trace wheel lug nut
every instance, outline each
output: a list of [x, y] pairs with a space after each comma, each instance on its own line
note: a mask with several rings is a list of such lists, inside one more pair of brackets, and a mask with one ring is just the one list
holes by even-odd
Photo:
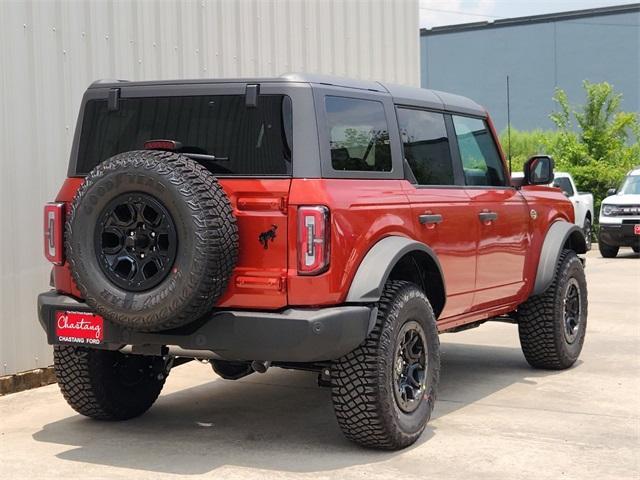
[[145, 254], [143, 253], [141, 253], [141, 258], [144, 258], [145, 256]]

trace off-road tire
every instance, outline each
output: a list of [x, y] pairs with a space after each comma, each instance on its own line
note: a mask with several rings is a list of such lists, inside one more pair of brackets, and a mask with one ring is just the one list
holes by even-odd
[[[517, 315], [520, 343], [526, 360], [533, 367], [543, 369], [552, 369], [556, 370], [570, 368], [579, 357], [584, 341], [587, 323], [587, 287], [583, 266], [576, 253], [570, 250], [564, 250], [559, 259], [552, 283], [545, 292], [530, 298], [517, 308]], [[565, 335], [565, 323], [564, 312], [565, 294], [571, 281], [570, 279], [575, 279], [579, 291], [580, 319], [575, 338], [570, 344]]]
[[608, 245], [601, 241], [599, 241], [598, 246], [600, 253], [603, 258], [615, 258], [617, 255], [619, 251], [619, 247], [618, 246], [614, 246]]
[[141, 415], [149, 409], [161, 393], [167, 374], [164, 358], [138, 355], [125, 355], [121, 352], [70, 346], [54, 346], [54, 368], [58, 384], [67, 403], [77, 412], [85, 416], [100, 420], [125, 420]]
[[[401, 449], [414, 443], [423, 432], [434, 407], [440, 370], [439, 338], [434, 313], [427, 297], [415, 284], [403, 281], [388, 281], [378, 305], [376, 324], [366, 340], [357, 348], [332, 364], [331, 371], [332, 398], [337, 421], [342, 431], [347, 438], [363, 446], [388, 450]], [[399, 334], [404, 325], [414, 320], [422, 327], [426, 341], [427, 362], [425, 390], [415, 411], [407, 413], [400, 409], [394, 393], [394, 377], [395, 355]]]
[[[85, 179], [73, 202], [71, 213], [66, 224], [65, 246], [73, 277], [86, 303], [98, 313], [114, 323], [141, 331], [160, 331], [178, 327], [197, 320], [210, 310], [225, 291], [238, 257], [238, 230], [229, 199], [215, 177], [204, 167], [186, 156], [170, 152], [146, 150], [122, 153], [106, 160], [93, 169]], [[123, 197], [135, 199], [136, 195], [152, 199], [166, 209], [172, 219], [177, 243], [173, 265], [160, 282], [146, 290], [136, 291], [117, 285], [108, 278], [99, 260], [96, 239], [100, 217], [114, 199]]]
[[591, 221], [589, 217], [586, 217], [584, 223], [583, 228], [583, 232], [585, 237], [586, 249], [588, 251], [590, 251], [592, 247], [592, 225]]

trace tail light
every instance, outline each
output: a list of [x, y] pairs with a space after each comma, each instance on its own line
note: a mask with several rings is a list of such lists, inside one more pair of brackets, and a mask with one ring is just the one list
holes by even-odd
[[329, 225], [329, 211], [327, 207], [321, 206], [304, 206], [298, 208], [298, 273], [301, 275], [315, 275], [323, 272], [329, 267], [329, 240], [330, 236]]
[[47, 203], [44, 208], [44, 253], [47, 260], [57, 265], [61, 265], [64, 263], [63, 240], [64, 211], [64, 203]]

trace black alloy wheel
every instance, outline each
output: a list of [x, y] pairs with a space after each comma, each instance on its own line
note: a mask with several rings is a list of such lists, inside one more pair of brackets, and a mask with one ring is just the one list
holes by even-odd
[[104, 208], [99, 217], [94, 239], [98, 262], [105, 276], [115, 285], [129, 291], [142, 291], [151, 289], [164, 280], [170, 271], [175, 261], [178, 241], [174, 222], [166, 208], [151, 195], [133, 192], [117, 196]]
[[564, 332], [566, 341], [570, 344], [574, 343], [578, 335], [579, 331], [581, 315], [581, 299], [580, 286], [575, 278], [570, 278], [565, 291], [563, 310], [564, 326]]
[[418, 322], [411, 320], [404, 324], [398, 336], [394, 367], [395, 398], [399, 408], [404, 412], [411, 413], [417, 409], [424, 395], [426, 387], [427, 357], [426, 342], [424, 330]]

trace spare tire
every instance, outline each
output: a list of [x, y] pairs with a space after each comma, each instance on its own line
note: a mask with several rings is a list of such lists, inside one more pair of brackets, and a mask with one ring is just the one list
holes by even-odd
[[238, 257], [238, 232], [230, 201], [216, 179], [206, 168], [184, 155], [161, 151], [131, 151], [107, 159], [91, 171], [76, 195], [66, 226], [65, 246], [73, 277], [87, 304], [98, 313], [116, 324], [142, 331], [159, 331], [178, 327], [198, 319], [210, 310], [225, 291]]

